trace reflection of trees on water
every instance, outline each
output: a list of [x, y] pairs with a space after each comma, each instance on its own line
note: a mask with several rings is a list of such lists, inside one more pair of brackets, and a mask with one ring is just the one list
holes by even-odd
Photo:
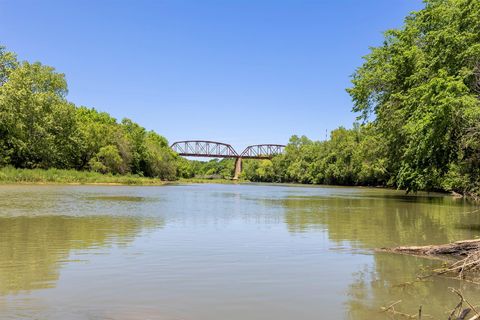
[[[480, 214], [473, 212], [475, 208], [447, 197], [424, 197], [416, 198], [412, 196], [388, 195], [382, 196], [379, 191], [378, 196], [370, 194], [353, 197], [306, 197], [288, 198], [281, 201], [285, 210], [284, 220], [291, 233], [311, 231], [318, 229], [327, 231], [330, 240], [340, 243], [349, 242], [351, 246], [370, 249], [389, 246], [440, 243], [445, 243], [461, 239], [474, 238], [478, 233], [480, 222]], [[438, 265], [438, 261], [408, 256], [383, 253], [373, 253], [374, 263], [363, 270], [353, 275], [354, 281], [348, 289], [347, 313], [349, 319], [387, 319], [389, 315], [379, 312], [381, 307], [402, 299], [397, 310], [409, 313], [418, 312], [419, 305], [423, 305], [424, 312], [438, 318], [445, 318], [445, 311], [453, 308], [459, 298], [450, 292], [449, 287], [461, 287], [472, 301], [480, 301], [480, 290], [469, 284], [462, 284], [456, 280], [437, 278], [407, 286], [402, 285], [415, 279], [424, 267]]]
[[388, 314], [380, 313], [381, 307], [387, 306], [396, 301], [403, 301], [397, 305], [396, 310], [410, 314], [416, 314], [420, 305], [422, 305], [423, 314], [429, 314], [435, 319], [446, 319], [448, 316], [447, 312], [452, 310], [458, 302], [458, 297], [450, 291], [449, 287], [461, 289], [469, 300], [476, 303], [480, 300], [480, 289], [476, 285], [442, 277], [437, 277], [415, 282], [417, 274], [424, 268], [431, 268], [439, 265], [439, 261], [410, 256], [381, 253], [376, 253], [374, 257], [374, 265], [354, 275], [354, 281], [350, 286], [348, 290], [349, 299], [347, 303], [348, 319], [392, 319]]
[[473, 237], [478, 233], [478, 226], [480, 226], [480, 214], [471, 213], [473, 207], [459, 204], [447, 197], [419, 198], [416, 202], [413, 196], [367, 197], [343, 198], [326, 197], [298, 198], [287, 198], [282, 201], [285, 211], [285, 221], [290, 232], [302, 232], [314, 229], [327, 229], [330, 240], [339, 242], [348, 241], [354, 246], [365, 248], [372, 248], [398, 245], [443, 243]]
[[0, 218], [0, 295], [12, 294], [25, 290], [53, 287], [59, 276], [59, 269], [63, 261], [67, 260], [72, 250], [90, 249], [112, 245], [125, 245], [129, 243], [144, 229], [157, 228], [163, 224], [159, 219], [145, 219], [128, 216], [109, 216], [85, 216], [81, 217], [53, 216], [23, 217]]

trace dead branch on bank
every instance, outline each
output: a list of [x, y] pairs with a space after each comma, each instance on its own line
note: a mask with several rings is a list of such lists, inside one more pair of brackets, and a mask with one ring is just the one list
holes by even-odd
[[[472, 277], [480, 274], [480, 239], [473, 240], [465, 240], [447, 244], [423, 246], [404, 246], [393, 248], [383, 248], [379, 251], [403, 254], [435, 258], [443, 260], [450, 261], [450, 263], [443, 267], [433, 270], [433, 273], [419, 278], [422, 279], [436, 275], [454, 275], [456, 278], [466, 280], [470, 282], [479, 283], [480, 278]], [[468, 274], [469, 279], [466, 278]]]
[[[395, 306], [402, 302], [402, 300], [398, 300], [387, 307], [381, 307], [382, 312], [386, 312], [390, 313], [393, 317], [398, 316], [408, 319], [417, 319], [421, 320], [422, 318], [422, 306], [419, 307], [418, 314], [414, 313], [415, 314], [409, 314], [395, 310]], [[426, 318], [431, 318], [431, 316], [427, 314], [424, 314], [423, 317]]]
[[[477, 310], [477, 308], [470, 303], [464, 296], [461, 291], [450, 287], [449, 289], [458, 296], [460, 300], [453, 309], [449, 312], [448, 320], [480, 320], [480, 314]], [[420, 305], [417, 313], [410, 314], [398, 311], [394, 308], [402, 302], [402, 300], [399, 300], [386, 307], [381, 307], [381, 312], [386, 312], [390, 313], [393, 317], [398, 316], [408, 319], [417, 319], [419, 320], [427, 318], [432, 318], [432, 316], [427, 314], [422, 314], [422, 306]], [[469, 318], [466, 317], [473, 311], [474, 315]]]
[[[472, 317], [467, 319], [470, 320], [475, 320], [480, 319], [480, 315], [474, 306], [464, 298], [463, 294], [458, 290], [454, 288], [450, 288], [452, 292], [458, 295], [460, 299], [459, 303], [456, 306], [451, 312], [449, 316], [448, 320], [464, 320], [470, 312], [471, 311], [472, 311], [476, 314]], [[463, 308], [464, 303], [468, 306], [467, 308]]]
[[440, 255], [463, 256], [467, 255], [470, 253], [480, 250], [480, 239], [475, 239], [473, 240], [466, 240], [454, 242], [454, 243], [438, 245], [418, 246], [403, 246], [392, 248], [381, 248], [380, 251], [413, 255], [424, 256], [436, 256]]
[[[443, 267], [435, 269], [429, 275], [419, 276], [416, 280], [405, 284], [410, 285], [436, 275], [453, 275], [453, 278], [475, 283], [480, 285], [480, 238], [473, 240], [465, 240], [447, 244], [423, 246], [404, 246], [393, 248], [385, 248], [379, 249], [379, 251], [434, 258], [451, 262]], [[480, 320], [480, 312], [463, 296], [462, 292], [453, 288], [449, 289], [461, 299], [456, 306], [451, 311], [448, 320]], [[414, 319], [417, 315], [404, 313], [396, 311], [394, 307], [402, 301], [398, 301], [387, 307], [382, 308], [382, 311], [387, 312], [407, 318]], [[417, 318], [421, 320], [421, 307]], [[469, 318], [466, 317], [473, 312], [475, 314]]]
[[[397, 315], [408, 319], [413, 319], [417, 318], [417, 314], [409, 314], [405, 313], [395, 310], [395, 306], [403, 301], [401, 300], [399, 300], [391, 304], [387, 307], [381, 307], [382, 312], [388, 312], [392, 314], [393, 316]], [[421, 315], [421, 306], [419, 310], [420, 317]]]

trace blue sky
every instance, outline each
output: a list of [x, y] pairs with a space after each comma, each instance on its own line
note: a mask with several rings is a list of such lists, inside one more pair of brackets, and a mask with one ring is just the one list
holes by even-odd
[[286, 143], [292, 134], [305, 135], [313, 139], [324, 139], [326, 132], [342, 125], [349, 127], [355, 119], [350, 98], [345, 90], [350, 84], [350, 76], [362, 61], [361, 57], [368, 53], [368, 47], [382, 44], [382, 32], [390, 28], [400, 27], [406, 14], [422, 7], [421, 0], [332, 0], [328, 1], [276, 0], [238, 0], [100, 1], [0, 0], [0, 44], [17, 53], [20, 60], [39, 61], [52, 66], [66, 75], [69, 86], [68, 99], [78, 105], [84, 105], [108, 112], [118, 119], [127, 117], [167, 137], [170, 142], [186, 139], [206, 139], [232, 143], [238, 150], [250, 144], [267, 143]]

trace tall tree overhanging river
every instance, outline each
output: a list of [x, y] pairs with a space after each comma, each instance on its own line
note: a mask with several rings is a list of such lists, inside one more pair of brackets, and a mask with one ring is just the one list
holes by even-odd
[[480, 215], [472, 204], [440, 194], [407, 195], [399, 191], [369, 188], [276, 186], [270, 185], [176, 185], [159, 187], [0, 185], [0, 319], [156, 319], [234, 320], [255, 319], [387, 319], [388, 314], [380, 312], [381, 308], [401, 299], [398, 309], [411, 314], [422, 304], [424, 313], [441, 319], [459, 300], [449, 292], [448, 287], [461, 288], [470, 301], [480, 302], [480, 289], [470, 284], [440, 277], [406, 287], [401, 284], [413, 280], [423, 267], [437, 265], [437, 261], [408, 256], [376, 252], [374, 248], [401, 245], [437, 244], [476, 237], [480, 228]]

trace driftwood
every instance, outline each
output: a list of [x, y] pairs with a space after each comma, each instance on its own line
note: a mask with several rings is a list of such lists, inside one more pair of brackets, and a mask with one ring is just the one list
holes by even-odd
[[424, 256], [431, 256], [446, 255], [458, 257], [462, 257], [467, 256], [477, 251], [480, 251], [480, 239], [475, 239], [473, 240], [466, 240], [454, 242], [454, 243], [438, 245], [418, 246], [403, 246], [392, 248], [383, 248], [379, 249], [380, 251], [413, 255]]
[[[395, 317], [396, 316], [398, 316], [409, 319], [422, 319], [422, 306], [420, 306], [418, 311], [418, 315], [414, 313], [415, 314], [409, 314], [395, 310], [395, 306], [400, 303], [402, 302], [402, 300], [398, 300], [387, 307], [381, 307], [381, 311], [383, 312], [387, 312], [391, 314]], [[429, 318], [432, 316], [428, 315], [424, 315], [424, 318]]]
[[[460, 300], [456, 305], [449, 313], [448, 320], [480, 320], [480, 314], [478, 310], [465, 298], [460, 290], [454, 288], [450, 288], [451, 292], [456, 294]], [[395, 316], [400, 316], [401, 318], [422, 320], [423, 319], [432, 318], [432, 316], [427, 314], [422, 314], [422, 306], [420, 305], [417, 313], [410, 314], [402, 312], [395, 310], [395, 307], [400, 304], [403, 300], [399, 300], [386, 307], [381, 307], [381, 312], [390, 313], [396, 320]], [[472, 314], [473, 312], [474, 316], [466, 317]]]
[[[480, 314], [476, 309], [469, 301], [465, 299], [461, 291], [454, 288], [450, 288], [451, 291], [459, 296], [460, 300], [458, 304], [456, 306], [451, 312], [449, 317], [448, 320], [464, 320], [470, 312], [471, 311], [472, 311], [476, 314], [472, 317], [467, 319], [470, 320], [478, 320], [480, 316]], [[466, 308], [462, 307], [465, 303], [468, 307]]]
[[474, 240], [465, 240], [447, 244], [423, 246], [406, 246], [391, 248], [383, 248], [379, 251], [387, 252], [419, 256], [435, 258], [439, 258], [451, 262], [448, 266], [433, 270], [433, 273], [425, 276], [420, 276], [417, 278], [422, 279], [430, 277], [434, 275], [454, 275], [455, 278], [461, 279], [480, 284], [480, 239], [476, 239]]
[[[418, 277], [416, 281], [422, 281], [426, 278], [437, 275], [441, 275], [445, 276], [452, 275], [457, 279], [459, 279], [480, 284], [480, 238], [473, 240], [465, 240], [447, 244], [423, 246], [404, 246], [392, 248], [385, 248], [379, 249], [379, 251], [435, 258], [439, 258], [443, 260], [453, 261], [445, 267], [433, 270], [433, 273]], [[456, 306], [450, 313], [448, 320], [480, 320], [480, 311], [464, 298], [463, 294], [458, 289], [450, 288], [460, 299], [459, 303]], [[397, 312], [394, 307], [401, 302], [399, 301], [387, 307], [382, 308], [382, 311], [400, 315], [409, 318], [414, 318], [413, 314], [411, 315]], [[419, 313], [417, 319], [421, 319], [421, 307]], [[472, 314], [473, 312], [473, 316], [467, 317]]]

